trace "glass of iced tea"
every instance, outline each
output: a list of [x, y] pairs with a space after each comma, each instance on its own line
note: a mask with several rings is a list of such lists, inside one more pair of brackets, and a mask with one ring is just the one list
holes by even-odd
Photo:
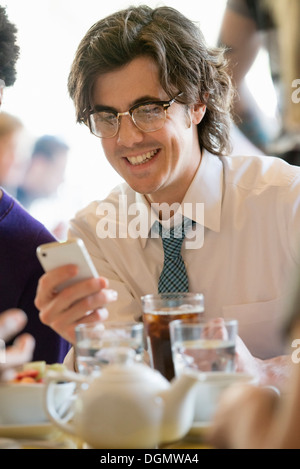
[[175, 375], [170, 341], [169, 323], [177, 319], [192, 321], [199, 321], [204, 315], [204, 296], [200, 293], [195, 293], [178, 292], [172, 293], [149, 294], [142, 297], [143, 319], [151, 367], [158, 371], [170, 381]]

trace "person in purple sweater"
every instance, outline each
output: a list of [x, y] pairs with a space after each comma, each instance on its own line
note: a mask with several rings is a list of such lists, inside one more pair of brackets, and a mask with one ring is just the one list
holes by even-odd
[[[62, 362], [69, 348], [69, 344], [50, 328], [42, 324], [39, 318], [39, 313], [34, 304], [34, 300], [38, 281], [43, 272], [36, 256], [36, 249], [40, 244], [53, 241], [53, 236], [47, 231], [43, 225], [29, 215], [13, 198], [3, 191], [0, 186], [0, 353], [0, 380], [3, 379], [5, 373], [12, 367], [30, 360], [43, 360], [48, 363]], [[19, 55], [19, 48], [16, 42], [17, 28], [8, 20], [5, 8], [0, 5], [0, 106], [4, 87], [13, 85], [16, 78], [16, 70], [15, 66]], [[15, 341], [9, 342], [10, 338], [23, 331]], [[6, 347], [5, 354], [2, 350]]]
[[36, 248], [41, 244], [50, 242], [55, 240], [42, 224], [29, 215], [21, 205], [4, 191], [0, 189], [0, 220], [0, 312], [12, 308], [19, 308], [25, 312], [28, 320], [23, 332], [29, 332], [35, 339], [35, 348], [33, 354], [33, 360], [45, 360], [49, 363], [62, 362], [68, 350], [68, 344], [50, 328], [41, 323], [38, 312], [34, 305], [34, 301], [38, 280], [44, 272], [36, 256]]

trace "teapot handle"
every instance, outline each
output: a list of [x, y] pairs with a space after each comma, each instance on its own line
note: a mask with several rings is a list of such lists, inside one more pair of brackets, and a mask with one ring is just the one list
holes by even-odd
[[78, 383], [81, 384], [86, 383], [90, 383], [90, 379], [76, 373], [69, 371], [64, 372], [48, 372], [46, 379], [45, 402], [46, 411], [52, 422], [53, 422], [64, 431], [70, 434], [77, 436], [76, 429], [73, 424], [68, 422], [74, 413], [71, 409], [67, 409], [67, 414], [62, 419], [58, 411], [55, 406], [55, 385], [59, 382], [65, 381]]

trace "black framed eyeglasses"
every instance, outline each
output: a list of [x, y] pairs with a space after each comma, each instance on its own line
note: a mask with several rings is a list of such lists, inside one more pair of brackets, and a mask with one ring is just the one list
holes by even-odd
[[93, 110], [88, 117], [86, 124], [89, 126], [91, 133], [100, 138], [112, 138], [117, 135], [120, 125], [120, 117], [128, 115], [139, 130], [147, 133], [156, 131], [162, 128], [165, 123], [167, 110], [176, 100], [182, 93], [181, 93], [168, 101], [152, 101], [135, 104], [128, 111], [119, 113], [118, 111], [104, 109], [102, 110]]

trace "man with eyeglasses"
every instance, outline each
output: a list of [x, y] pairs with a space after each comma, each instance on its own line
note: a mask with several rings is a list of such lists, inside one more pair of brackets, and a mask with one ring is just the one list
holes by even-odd
[[[276, 330], [278, 316], [281, 312], [285, 281], [291, 267], [296, 264], [300, 222], [300, 170], [274, 158], [248, 157], [229, 157], [230, 113], [233, 91], [221, 50], [207, 47], [200, 31], [195, 24], [174, 9], [167, 7], [152, 9], [146, 5], [117, 12], [92, 26], [79, 45], [69, 78], [69, 92], [75, 104], [77, 120], [86, 124], [94, 135], [100, 139], [106, 158], [125, 181], [111, 192], [105, 200], [93, 202], [72, 220], [70, 234], [83, 239], [102, 278], [85, 281], [60, 293], [56, 293], [56, 285], [76, 274], [76, 266], [69, 265], [48, 273], [41, 279], [36, 300], [43, 321], [74, 344], [74, 327], [88, 317], [96, 321], [106, 300], [115, 300], [106, 306], [111, 319], [123, 321], [141, 318], [141, 295], [157, 292], [164, 265], [164, 251], [160, 233], [167, 227], [186, 226], [179, 259], [185, 268], [190, 291], [204, 293], [206, 318], [233, 317], [238, 319], [240, 336], [237, 349], [238, 369], [259, 374], [261, 382], [278, 382], [286, 373], [288, 358], [280, 356], [283, 350]], [[173, 289], [172, 279], [169, 275], [168, 288]], [[192, 221], [185, 226], [181, 219]]]

